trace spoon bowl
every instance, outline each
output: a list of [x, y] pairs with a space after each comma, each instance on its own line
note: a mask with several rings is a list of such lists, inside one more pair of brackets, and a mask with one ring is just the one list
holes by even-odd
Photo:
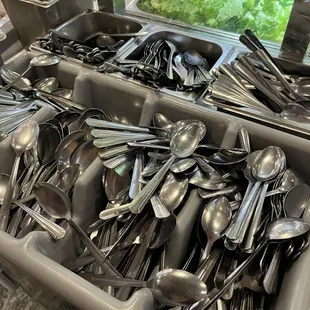
[[34, 80], [33, 87], [37, 89], [48, 93], [52, 93], [58, 88], [59, 84], [56, 78], [54, 77], [49, 77], [47, 78], [39, 79], [35, 81]]
[[80, 168], [79, 164], [71, 164], [69, 167], [65, 168], [60, 172], [59, 177], [59, 188], [63, 190], [65, 192], [69, 192], [74, 185], [80, 174]]
[[266, 241], [278, 241], [290, 239], [304, 234], [305, 233], [309, 231], [310, 227], [310, 225], [306, 222], [299, 218], [285, 217], [286, 218], [281, 218], [276, 221], [272, 222], [267, 228], [265, 236]]
[[72, 218], [71, 208], [71, 204], [70, 200], [66, 194], [59, 188], [52, 184], [48, 183], [37, 183], [34, 187], [34, 194], [38, 202], [47, 214], [56, 219], [66, 219], [81, 239], [90, 252], [94, 257], [99, 265], [102, 269], [105, 274], [116, 276], [122, 276], [115, 268], [106, 258], [106, 257], [95, 245], [92, 241], [80, 227]]
[[248, 156], [248, 152], [244, 150], [236, 150], [222, 149], [224, 150], [220, 150], [207, 158], [208, 160], [211, 164], [220, 165], [231, 165], [235, 164], [240, 163], [246, 160]]
[[96, 43], [99, 47], [104, 48], [112, 46], [116, 44], [116, 43], [115, 39], [108, 35], [104, 34], [101, 34], [97, 36]]
[[182, 173], [188, 170], [194, 166], [195, 166], [197, 162], [196, 161], [194, 158], [185, 158], [177, 161], [171, 166], [170, 170], [175, 173]]
[[190, 156], [196, 149], [201, 139], [201, 128], [195, 123], [185, 127], [174, 133], [171, 140], [170, 145], [173, 154], [179, 158], [184, 158]]
[[173, 122], [164, 115], [160, 113], [155, 113], [155, 115], [153, 117], [153, 125], [156, 127], [161, 128], [165, 128], [169, 129], [173, 126]]
[[59, 56], [51, 54], [42, 54], [37, 56], [36, 56], [30, 61], [30, 65], [33, 66], [50, 66], [58, 64], [61, 60], [61, 59]]
[[281, 185], [275, 190], [268, 192], [266, 196], [270, 196], [270, 195], [286, 193], [295, 186], [300, 184], [304, 184], [304, 183], [303, 179], [299, 176], [298, 172], [293, 169], [289, 168], [291, 169], [287, 169], [284, 173], [281, 181]]
[[52, 90], [52, 94], [53, 94], [60, 97], [67, 99], [72, 100], [73, 92], [71, 89], [62, 88], [58, 88], [53, 91]]
[[228, 200], [225, 196], [221, 196], [221, 197], [213, 199], [207, 204], [202, 214], [201, 221], [201, 225], [207, 236], [207, 244], [204, 252], [202, 256], [201, 260], [205, 260], [209, 256], [213, 243], [221, 237], [223, 233], [228, 226], [232, 217], [232, 209], [230, 204]]
[[186, 178], [178, 178], [172, 173], [168, 173], [164, 182], [160, 190], [159, 197], [162, 202], [167, 209], [171, 212], [177, 208], [181, 203], [183, 200], [188, 188], [188, 179]]
[[89, 166], [95, 159], [97, 156], [97, 148], [93, 145], [93, 141], [85, 141], [84, 143], [79, 146], [77, 150], [73, 153], [71, 160], [71, 164], [78, 164], [80, 167], [80, 174], [82, 174]]
[[281, 153], [279, 148], [272, 146], [268, 146], [257, 155], [254, 161], [252, 169], [252, 173], [256, 180], [260, 182], [262, 182], [267, 181], [272, 179], [278, 174], [279, 170], [285, 159], [285, 155], [283, 159], [282, 153]]
[[109, 201], [116, 203], [121, 199], [122, 199], [122, 197], [121, 193], [122, 193], [124, 189], [129, 188], [130, 184], [130, 179], [129, 174], [127, 174], [123, 177], [116, 173], [115, 170], [111, 169], [107, 169], [107, 171], [104, 178], [104, 184], [105, 193]]
[[184, 306], [189, 306], [200, 300], [205, 297], [207, 290], [205, 284], [194, 275], [185, 271], [178, 270], [174, 269], [167, 269], [159, 272], [155, 278], [147, 285], [151, 290], [157, 300], [161, 303], [170, 306], [175, 306], [179, 305]]
[[34, 193], [38, 202], [47, 214], [56, 219], [65, 219], [69, 221], [71, 218], [71, 203], [67, 195], [60, 189], [53, 185], [49, 183], [38, 183], [34, 185]]
[[35, 56], [30, 62], [30, 63], [27, 69], [21, 74], [17, 76], [8, 84], [2, 89], [2, 91], [6, 91], [7, 90], [16, 83], [23, 78], [23, 77], [32, 67], [37, 66], [48, 66], [55, 65], [59, 63], [61, 59], [59, 56], [51, 54], [43, 54], [41, 55]]
[[300, 218], [309, 203], [310, 195], [310, 189], [308, 185], [306, 184], [301, 184], [293, 187], [288, 191], [284, 199], [284, 211], [286, 215], [286, 216]]
[[166, 244], [173, 234], [175, 230], [177, 223], [177, 219], [175, 215], [174, 214], [170, 214], [169, 216], [160, 220], [156, 233], [150, 244], [149, 249], [157, 249]]
[[[31, 91], [32, 89], [31, 83], [29, 79], [22, 77], [19, 81], [15, 82], [12, 86], [16, 89], [20, 91]], [[1, 69], [1, 78], [8, 84], [15, 80], [19, 77], [19, 74], [18, 73], [8, 69]]]

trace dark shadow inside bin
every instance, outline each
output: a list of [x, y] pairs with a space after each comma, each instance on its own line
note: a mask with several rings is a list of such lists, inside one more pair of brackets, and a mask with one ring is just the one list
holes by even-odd
[[[73, 90], [74, 86], [75, 79], [79, 72], [79, 68], [68, 63], [62, 60], [59, 64], [51, 66], [43, 67], [33, 67], [25, 76], [32, 82], [40, 78], [55, 77], [59, 83], [59, 87], [71, 89]], [[27, 69], [28, 66], [33, 57], [35, 57], [37, 54], [30, 52], [29, 53], [25, 53], [14, 59], [4, 66], [4, 68], [15, 71], [15, 72], [20, 73]], [[1, 78], [2, 84], [6, 84], [2, 80]]]
[[[126, 33], [139, 32], [143, 26], [141, 24], [135, 21], [122, 17], [111, 14], [100, 12], [84, 12], [76, 17], [57, 28], [58, 31], [74, 39], [79, 40], [84, 40], [88, 36], [96, 32], [101, 31], [105, 33]], [[129, 37], [123, 39], [126, 41], [130, 39]]]
[[195, 50], [203, 56], [208, 61], [210, 69], [214, 65], [221, 56], [223, 52], [222, 48], [216, 43], [198, 39], [183, 35], [171, 32], [165, 31], [161, 31], [152, 34], [141, 44], [125, 58], [129, 59], [138, 60], [143, 56], [144, 49], [147, 44], [155, 42], [159, 40], [166, 40], [170, 41], [175, 44], [177, 48], [177, 52], [184, 52], [187, 50], [191, 49]]

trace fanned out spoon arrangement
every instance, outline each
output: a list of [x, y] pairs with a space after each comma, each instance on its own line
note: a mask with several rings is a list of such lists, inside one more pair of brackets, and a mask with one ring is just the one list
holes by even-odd
[[240, 37], [240, 42], [250, 49], [252, 53], [240, 53], [237, 58], [229, 63], [220, 65], [213, 73], [215, 80], [209, 88], [209, 97], [208, 102], [220, 107], [225, 107], [225, 105], [231, 105], [240, 108], [248, 108], [259, 111], [259, 113], [266, 113], [270, 115], [271, 111], [276, 112], [278, 117], [283, 120], [298, 122], [309, 126], [310, 109], [309, 90], [310, 82], [310, 78], [302, 76], [285, 74], [280, 64], [280, 62], [274, 59], [251, 30], [247, 29]]
[[[90, 250], [75, 259], [64, 263], [66, 267], [121, 300], [127, 300], [138, 286], [151, 289], [160, 309], [162, 303], [165, 309], [208, 309], [215, 303], [220, 307], [231, 307], [241, 309], [261, 309], [267, 294], [275, 293], [278, 286], [278, 278], [283, 271], [280, 267], [281, 261], [292, 262], [308, 247], [307, 233], [310, 227], [301, 217], [309, 202], [310, 190], [296, 171], [287, 168], [285, 155], [279, 147], [273, 146], [251, 153], [249, 136], [243, 128], [239, 135], [241, 148], [226, 148], [204, 143], [207, 127], [198, 120], [182, 120], [174, 123], [162, 114], [154, 114], [154, 126], [133, 126], [89, 118], [85, 121], [92, 129], [93, 142], [105, 167], [102, 181], [108, 202], [99, 219], [87, 229], [93, 241], [105, 256], [104, 263], [116, 269], [104, 271]], [[35, 188], [42, 191], [45, 186], [39, 183]], [[41, 200], [37, 191], [36, 198]], [[118, 276], [112, 274], [117, 270]]]

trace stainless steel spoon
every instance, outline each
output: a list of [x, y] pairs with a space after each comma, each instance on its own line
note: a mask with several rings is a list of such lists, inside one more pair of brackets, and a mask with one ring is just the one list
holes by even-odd
[[123, 286], [138, 287], [146, 287], [151, 290], [156, 300], [162, 304], [169, 306], [189, 306], [206, 297], [207, 291], [206, 285], [194, 275], [186, 271], [175, 269], [166, 269], [157, 273], [155, 277], [148, 281], [143, 281], [126, 278], [122, 279], [116, 278], [109, 278], [103, 275], [90, 274], [80, 273], [81, 276], [96, 285], [104, 286], [125, 287]]
[[211, 174], [203, 174], [198, 168], [198, 170], [194, 172], [194, 173], [189, 180], [189, 183], [194, 185], [200, 188], [208, 190], [217, 190], [224, 189], [226, 185], [226, 184], [223, 180], [219, 179], [217, 175]]
[[0, 209], [0, 229], [5, 231], [7, 228], [9, 213], [14, 192], [19, 165], [21, 156], [25, 151], [31, 149], [37, 142], [38, 137], [39, 133], [39, 128], [38, 123], [32, 120], [26, 121], [16, 129], [12, 137], [11, 146], [15, 152], [15, 160], [12, 169], [10, 177], [9, 185], [6, 191], [2, 205]]
[[232, 215], [232, 209], [228, 200], [225, 196], [222, 196], [211, 200], [206, 206], [203, 212], [201, 219], [201, 224], [207, 236], [207, 244], [200, 261], [204, 260], [209, 256], [213, 243], [220, 238], [221, 238], [223, 233], [227, 227], [231, 219]]
[[160, 113], [155, 113], [155, 115], [153, 117], [153, 124], [155, 127], [162, 128], [171, 128], [173, 124], [173, 122], [164, 115]]
[[195, 159], [193, 158], [183, 158], [185, 159], [180, 159], [175, 162], [171, 167], [170, 170], [175, 173], [182, 173], [187, 170], [191, 168], [197, 163]]
[[171, 172], [167, 174], [159, 193], [159, 197], [166, 208], [171, 212], [175, 210], [181, 203], [183, 200], [188, 188], [188, 180], [185, 176], [185, 178], [177, 177], [172, 173]]
[[[252, 174], [255, 174], [256, 183], [255, 184], [248, 195], [244, 200], [237, 214], [234, 218], [226, 234], [229, 239], [234, 240], [243, 241], [240, 240], [241, 234], [245, 234], [246, 230], [245, 229], [249, 223], [249, 220], [251, 217], [252, 212], [254, 211], [253, 206], [254, 206], [253, 201], [259, 190], [262, 182], [266, 182], [275, 178], [278, 174], [285, 160], [285, 156], [283, 151], [278, 148], [273, 146], [269, 146], [260, 152], [256, 157], [253, 163], [252, 170]], [[267, 189], [266, 187], [264, 195], [266, 194]], [[248, 220], [245, 221], [246, 217]]]
[[62, 88], [58, 88], [53, 91], [52, 90], [52, 94], [53, 94], [60, 97], [70, 100], [74, 99], [73, 98], [73, 91], [70, 89]]
[[116, 203], [120, 200], [121, 196], [121, 193], [124, 189], [129, 188], [130, 184], [130, 178], [128, 174], [122, 177], [118, 174], [112, 169], [107, 169], [107, 171], [104, 180], [104, 184], [105, 193], [109, 201]]
[[39, 213], [38, 213], [34, 211], [30, 208], [23, 204], [17, 201], [14, 201], [14, 205], [15, 204], [23, 210], [36, 222], [55, 240], [60, 240], [64, 238], [66, 234], [66, 232], [63, 228], [52, 221], [46, 218]]
[[67, 195], [63, 191], [52, 184], [48, 183], [37, 183], [34, 187], [34, 193], [38, 202], [43, 209], [47, 213], [52, 217], [58, 219], [66, 219], [81, 239], [90, 252], [94, 257], [99, 265], [105, 273], [109, 275], [122, 277], [120, 273], [116, 269], [107, 259], [106, 261], [106, 256], [97, 248], [91, 240], [75, 221], [72, 218], [71, 203]]
[[296, 170], [289, 168], [291, 169], [287, 169], [283, 175], [280, 187], [274, 190], [267, 192], [266, 197], [277, 194], [282, 194], [287, 193], [290, 189], [296, 185], [303, 184], [305, 183], [301, 177]]
[[59, 84], [56, 78], [54, 77], [47, 77], [49, 78], [45, 78], [39, 79], [33, 82], [33, 86], [37, 89], [48, 93], [52, 93], [58, 88]]
[[286, 216], [300, 218], [309, 203], [310, 195], [310, 189], [308, 185], [306, 184], [300, 184], [291, 188], [287, 193], [284, 199], [284, 211], [286, 215]]
[[35, 57], [31, 60], [29, 65], [27, 69], [14, 80], [10, 83], [5, 86], [5, 87], [1, 89], [1, 91], [5, 91], [7, 90], [13, 85], [21, 79], [32, 67], [39, 66], [49, 66], [58, 64], [61, 60], [62, 59], [58, 56], [50, 54], [43, 54]]

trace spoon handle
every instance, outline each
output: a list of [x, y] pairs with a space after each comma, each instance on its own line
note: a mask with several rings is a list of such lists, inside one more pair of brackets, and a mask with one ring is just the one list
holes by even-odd
[[260, 221], [261, 221], [261, 217], [263, 209], [264, 202], [269, 184], [269, 182], [265, 182], [261, 191], [260, 194], [259, 200], [257, 204], [249, 229], [247, 233], [247, 237], [244, 244], [243, 248], [246, 252], [251, 250], [253, 245], [255, 235], [258, 229]]
[[129, 205], [129, 208], [131, 212], [136, 214], [140, 213], [153, 195], [159, 185], [160, 184], [176, 158], [176, 156], [172, 155], [171, 157], [156, 174]]
[[4, 199], [2, 205], [0, 209], [0, 229], [4, 231], [6, 231], [8, 223], [10, 209], [13, 196], [16, 183], [17, 175], [19, 167], [20, 161], [21, 156], [16, 156], [15, 159], [11, 173], [8, 186], [5, 193]]
[[107, 260], [105, 255], [100, 251], [92, 241], [80, 227], [81, 226], [77, 225], [73, 219], [68, 220], [69, 223], [76, 232], [90, 252], [92, 254], [104, 273], [108, 275], [117, 276], [122, 278], [122, 276], [112, 264]]
[[135, 279], [125, 278], [111, 277], [107, 277], [106, 275], [91, 273], [80, 273], [79, 275], [83, 278], [89, 281], [95, 285], [103, 286], [124, 287], [128, 287], [126, 286], [133, 287], [146, 287], [146, 281], [137, 280]]
[[123, 205], [109, 209], [104, 210], [99, 214], [99, 218], [102, 220], [107, 220], [129, 211], [129, 204], [124, 204], [126, 205]]
[[[154, 218], [147, 232], [146, 238], [143, 240], [135, 255], [133, 260], [126, 274], [126, 277], [130, 278], [134, 278], [133, 279], [137, 277], [142, 264], [144, 260], [149, 246], [153, 238], [154, 234], [154, 233], [159, 222], [158, 218]], [[115, 297], [119, 299], [124, 301], [127, 300], [131, 289], [127, 287], [122, 287], [124, 288], [120, 288]]]
[[5, 86], [5, 87], [1, 89], [1, 91], [5, 91], [9, 89], [9, 88], [20, 80], [21, 80], [24, 75], [34, 66], [30, 65], [29, 65], [27, 69], [22, 73], [14, 80], [10, 83]]
[[168, 210], [162, 202], [160, 198], [156, 194], [151, 197], [151, 204], [156, 218], [160, 218], [159, 219], [168, 217], [170, 216], [170, 212]]
[[159, 145], [155, 144], [144, 143], [136, 142], [130, 142], [126, 143], [130, 146], [137, 147], [142, 147], [155, 149], [170, 150], [170, 147], [168, 146]]
[[110, 169], [114, 169], [123, 163], [127, 161], [134, 155], [132, 152], [129, 152], [124, 154], [118, 155], [107, 160], [103, 161], [103, 165], [108, 168]]
[[57, 95], [45, 92], [46, 91], [39, 90], [39, 91], [42, 95], [48, 99], [53, 100], [62, 108], [66, 110], [70, 109], [74, 109], [79, 111], [83, 111], [86, 110], [86, 106], [80, 103], [73, 100], [68, 99]]
[[151, 133], [150, 129], [138, 126], [128, 125], [121, 124], [117, 123], [109, 122], [110, 121], [99, 120], [90, 118], [86, 120], [86, 122], [87, 124], [92, 127], [108, 129], [124, 131], [136, 132], [145, 133]]
[[268, 197], [274, 195], [281, 194], [284, 192], [279, 188], [274, 190], [269, 191], [266, 193], [266, 197]]
[[136, 155], [133, 171], [130, 187], [129, 192], [129, 197], [132, 199], [134, 199], [142, 189], [142, 186], [139, 180], [141, 176], [142, 170], [143, 172], [144, 162], [144, 157], [142, 152], [140, 151], [138, 151]]
[[170, 50], [169, 57], [167, 63], [167, 68], [166, 73], [167, 77], [171, 80], [173, 80], [173, 75], [172, 64], [173, 56], [175, 52], [175, 51], [174, 47], [171, 47]]
[[15, 201], [14, 203], [22, 209], [33, 219], [43, 228], [45, 229], [52, 238], [56, 240], [60, 240], [64, 238], [66, 234], [66, 231], [61, 227], [55, 223], [46, 218], [40, 214], [34, 211], [30, 208], [23, 204], [19, 202]]
[[217, 248], [215, 248], [212, 252], [207, 259], [205, 259], [199, 267], [195, 274], [201, 281], [206, 282], [209, 276], [221, 255], [222, 252]]
[[209, 309], [226, 291], [235, 281], [242, 273], [245, 269], [254, 259], [260, 252], [263, 249], [267, 242], [265, 239], [264, 241], [259, 244], [253, 253], [244, 260], [224, 281], [224, 286], [220, 289], [214, 288], [214, 289], [210, 291], [206, 298], [190, 307], [190, 310], [198, 310]]
[[213, 243], [210, 239], [210, 242], [208, 238], [208, 241], [201, 257], [201, 260], [200, 261], [202, 262], [208, 258], [210, 254]]
[[95, 139], [93, 144], [98, 148], [102, 148], [119, 145], [122, 144], [133, 141], [138, 141], [150, 139], [155, 139], [158, 137], [154, 135], [144, 134], [146, 135], [140, 135], [128, 137], [112, 137], [97, 139]]
[[226, 235], [229, 239], [233, 240], [237, 240], [240, 234], [241, 227], [249, 209], [253, 203], [254, 198], [255, 198], [260, 187], [261, 182], [256, 182], [251, 191], [245, 198], [238, 211], [236, 212], [238, 212], [231, 222], [231, 223], [226, 233]]
[[260, 49], [264, 50], [264, 51], [272, 62], [278, 67], [281, 72], [281, 68], [278, 65], [276, 61], [270, 54], [268, 51], [256, 36], [250, 29], [246, 29], [245, 31], [245, 35]]
[[250, 155], [251, 152], [250, 139], [248, 131], [244, 128], [241, 128], [238, 133], [238, 135], [240, 142], [241, 148], [245, 149]]

